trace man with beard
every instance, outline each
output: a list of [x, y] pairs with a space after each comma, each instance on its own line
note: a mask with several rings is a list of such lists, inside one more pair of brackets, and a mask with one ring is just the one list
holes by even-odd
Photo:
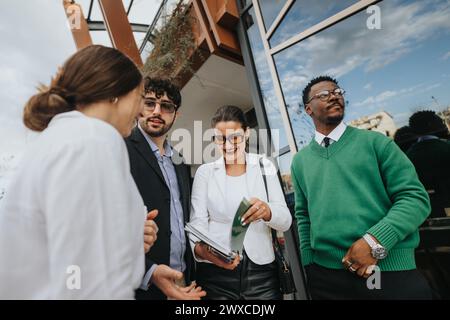
[[190, 197], [190, 168], [182, 162], [182, 158], [170, 145], [167, 139], [167, 134], [179, 115], [178, 110], [181, 104], [180, 90], [168, 80], [146, 77], [145, 84], [144, 109], [138, 120], [138, 124], [126, 142], [130, 160], [132, 174], [147, 208], [157, 209], [159, 213], [155, 220], [159, 228], [158, 237], [151, 251], [145, 255], [146, 272], [140, 288], [136, 292], [136, 299], [147, 299], [158, 300], [167, 298], [172, 299], [199, 299], [206, 294], [200, 287], [195, 287], [195, 283], [185, 286], [192, 279], [193, 261], [191, 252], [184, 229], [185, 222], [189, 219]]
[[315, 136], [311, 143], [296, 154], [293, 160], [291, 169], [295, 195], [295, 211], [300, 239], [301, 259], [307, 274], [309, 291], [313, 299], [430, 299], [431, 295], [428, 285], [416, 268], [414, 250], [419, 244], [418, 228], [430, 213], [429, 198], [423, 186], [419, 181], [413, 165], [392, 140], [379, 133], [348, 127], [342, 122], [345, 108], [344, 91], [332, 77], [321, 76], [312, 80], [303, 91], [303, 100], [306, 112], [311, 116], [316, 129]]

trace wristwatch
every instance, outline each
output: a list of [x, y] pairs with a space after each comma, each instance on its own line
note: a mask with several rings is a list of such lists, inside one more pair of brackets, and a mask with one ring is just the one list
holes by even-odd
[[378, 243], [373, 239], [371, 235], [367, 234], [366, 233], [363, 237], [363, 239], [367, 242], [371, 249], [371, 253], [374, 259], [380, 260], [383, 259], [387, 257], [387, 251], [382, 245]]

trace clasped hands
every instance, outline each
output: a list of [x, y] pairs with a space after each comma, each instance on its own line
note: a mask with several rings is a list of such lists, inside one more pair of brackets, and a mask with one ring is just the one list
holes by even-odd
[[[372, 273], [375, 265], [377, 264], [378, 260], [373, 257], [371, 252], [371, 248], [367, 242], [362, 238], [354, 242], [351, 246], [342, 260], [344, 267], [349, 271], [356, 274], [361, 277], [368, 278]], [[371, 238], [378, 242], [374, 237]]]

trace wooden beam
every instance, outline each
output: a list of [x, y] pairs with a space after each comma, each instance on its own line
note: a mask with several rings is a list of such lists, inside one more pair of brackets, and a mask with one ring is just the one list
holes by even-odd
[[216, 23], [216, 17], [221, 7], [222, 7], [223, 1], [211, 0], [201, 0], [205, 12], [214, 36], [216, 42], [218, 47], [229, 51], [236, 54], [241, 55], [239, 43], [237, 36], [233, 30], [230, 30]]
[[71, 31], [77, 50], [82, 49], [92, 44], [92, 39], [89, 32], [89, 28], [80, 5], [72, 2], [71, 0], [63, 0], [63, 5], [68, 21]]
[[132, 31], [122, 0], [99, 0], [100, 7], [102, 12], [106, 27], [108, 31], [113, 47], [119, 50], [125, 54], [136, 63], [137, 66], [142, 67], [143, 63]]
[[191, 9], [195, 10], [190, 12], [195, 16], [194, 35], [198, 44], [205, 40], [208, 46], [210, 52], [215, 52], [215, 45], [213, 37], [210, 32], [210, 28], [207, 24], [207, 19], [202, 11], [201, 0], [192, 0], [192, 5]]
[[233, 30], [239, 21], [239, 14], [236, 2], [235, 0], [230, 0], [232, 1], [227, 1], [223, 2], [221, 7], [219, 6], [215, 19], [216, 23], [221, 26], [227, 29], [232, 30]]

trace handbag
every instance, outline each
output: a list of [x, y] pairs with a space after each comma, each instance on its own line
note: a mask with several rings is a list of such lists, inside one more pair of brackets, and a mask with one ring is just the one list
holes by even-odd
[[[280, 283], [280, 290], [282, 294], [291, 294], [297, 292], [291, 268], [285, 258], [281, 247], [274, 229], [271, 229], [272, 241], [278, 272]], [[269, 202], [269, 196], [266, 176], [265, 172], [261, 157], [259, 161], [265, 188], [267, 199]]]

